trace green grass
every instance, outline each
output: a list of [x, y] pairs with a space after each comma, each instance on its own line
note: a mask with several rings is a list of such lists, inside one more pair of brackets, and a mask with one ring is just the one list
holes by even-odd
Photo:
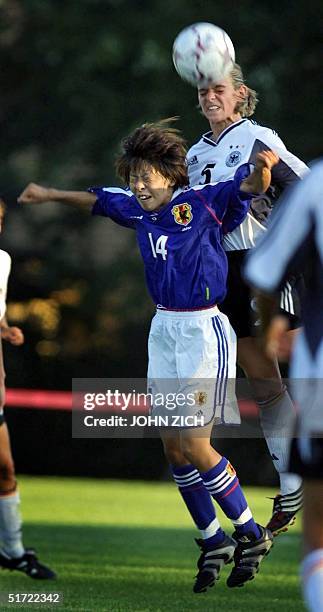
[[[274, 549], [264, 562], [259, 575], [242, 589], [227, 589], [225, 582], [229, 569], [225, 568], [217, 585], [206, 594], [193, 595], [192, 586], [198, 552], [193, 539], [199, 534], [194, 528], [174, 485], [170, 483], [151, 483], [59, 478], [19, 477], [24, 522], [24, 544], [36, 547], [40, 557], [57, 571], [59, 579], [50, 583], [37, 583], [18, 573], [1, 572], [1, 592], [15, 591], [20, 592], [39, 590], [63, 592], [64, 604], [59, 610], [130, 612], [220, 611], [225, 612], [304, 612], [298, 580], [298, 565], [300, 554], [299, 519], [296, 526], [276, 540]], [[271, 502], [264, 498], [274, 494], [272, 490], [248, 488], [246, 493], [257, 520], [265, 524], [271, 509]], [[49, 610], [57, 606], [25, 606], [26, 609]], [[231, 526], [219, 511], [220, 522], [232, 532]], [[1, 610], [14, 610], [18, 606], [2, 606]]]

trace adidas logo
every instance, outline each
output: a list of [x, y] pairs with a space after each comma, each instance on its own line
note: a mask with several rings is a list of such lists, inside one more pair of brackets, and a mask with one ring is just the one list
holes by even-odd
[[204, 416], [204, 414], [202, 410], [200, 409], [196, 414], [195, 416], [198, 417]]
[[188, 167], [192, 165], [194, 165], [198, 163], [198, 159], [196, 155], [193, 156], [193, 157], [188, 160], [187, 165]]

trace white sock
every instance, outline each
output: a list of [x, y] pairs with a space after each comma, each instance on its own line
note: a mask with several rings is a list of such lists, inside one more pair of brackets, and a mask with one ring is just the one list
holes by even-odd
[[21, 532], [22, 523], [19, 508], [20, 499], [18, 491], [12, 495], [4, 496], [0, 496], [0, 538], [3, 550], [9, 557], [21, 557], [25, 552], [22, 541], [22, 530]]
[[200, 532], [203, 539], [207, 539], [215, 535], [220, 528], [220, 525], [218, 520], [216, 516], [211, 522], [206, 529], [202, 530], [201, 528]]
[[308, 608], [312, 612], [323, 612], [323, 548], [312, 551], [305, 557], [301, 566], [301, 577], [303, 589], [303, 595]]
[[263, 402], [257, 402], [260, 410], [260, 422], [273, 463], [280, 477], [281, 493], [283, 495], [289, 494], [299, 489], [302, 483], [302, 479], [298, 476], [288, 472], [290, 444], [294, 429], [295, 419], [295, 410], [291, 398], [285, 389], [280, 395], [275, 397], [271, 400]]
[[282, 495], [288, 495], [298, 490], [302, 485], [302, 478], [296, 474], [288, 472], [282, 472], [279, 474], [280, 482], [280, 491]]

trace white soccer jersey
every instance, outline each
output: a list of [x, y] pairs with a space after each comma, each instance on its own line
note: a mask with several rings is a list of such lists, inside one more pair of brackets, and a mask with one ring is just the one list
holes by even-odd
[[265, 292], [272, 292], [278, 289], [290, 271], [296, 268], [307, 273], [307, 287], [302, 303], [304, 330], [298, 337], [295, 347], [290, 374], [292, 378], [299, 379], [295, 389], [295, 396], [303, 409], [301, 421], [301, 432], [305, 434], [315, 431], [323, 431], [323, 410], [322, 405], [323, 383], [323, 160], [314, 165], [309, 175], [283, 198], [282, 204], [274, 213], [268, 226], [268, 231], [248, 258], [245, 274], [248, 281]]
[[215, 142], [212, 138], [212, 132], [205, 133], [198, 142], [190, 148], [187, 155], [188, 169], [190, 185], [221, 181], [232, 179], [237, 167], [245, 162], [254, 163], [257, 152], [270, 149], [274, 150], [280, 157], [280, 161], [272, 170], [272, 184], [266, 194], [253, 199], [248, 215], [241, 225], [232, 232], [226, 235], [224, 239], [224, 249], [229, 250], [241, 250], [253, 247], [257, 239], [266, 230], [266, 221], [275, 201], [283, 189], [303, 176], [309, 170], [304, 163], [286, 149], [285, 145], [274, 131], [248, 119], [242, 119], [224, 130]]
[[6, 303], [7, 287], [11, 266], [11, 258], [9, 254], [5, 251], [0, 249], [0, 321], [4, 317], [6, 310]]

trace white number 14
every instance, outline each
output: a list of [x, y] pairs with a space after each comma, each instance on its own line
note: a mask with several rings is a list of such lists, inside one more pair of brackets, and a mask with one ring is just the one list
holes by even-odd
[[163, 260], [166, 260], [167, 252], [166, 247], [166, 243], [168, 239], [168, 236], [164, 235], [159, 236], [156, 242], [156, 245], [154, 245], [153, 238], [151, 233], [150, 233], [148, 234], [151, 246], [153, 256], [154, 256], [155, 259], [159, 253], [162, 256]]

